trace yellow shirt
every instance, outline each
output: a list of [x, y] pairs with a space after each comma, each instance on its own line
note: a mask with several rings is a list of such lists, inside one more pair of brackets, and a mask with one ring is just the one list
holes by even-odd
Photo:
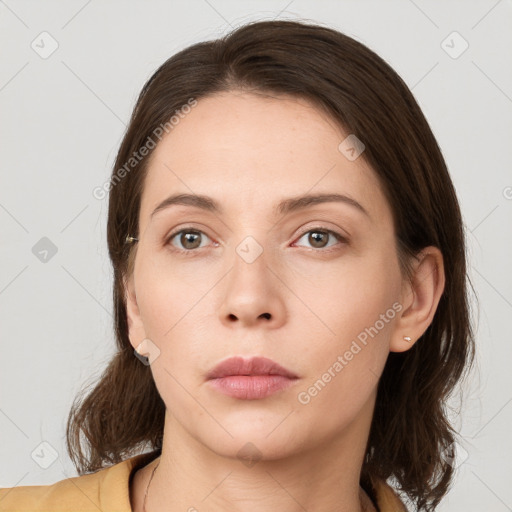
[[[0, 489], [0, 512], [132, 512], [129, 498], [130, 478], [137, 470], [155, 459], [156, 452], [150, 452], [135, 456], [108, 468], [103, 469], [96, 472], [62, 480], [50, 485], [28, 486], [21, 486]], [[379, 481], [375, 487], [378, 512], [408, 512], [403, 504], [390, 486], [385, 481]]]

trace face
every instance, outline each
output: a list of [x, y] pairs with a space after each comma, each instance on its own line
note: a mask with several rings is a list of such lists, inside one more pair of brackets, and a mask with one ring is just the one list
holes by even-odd
[[[204, 98], [162, 139], [152, 154], [141, 202], [137, 253], [129, 287], [128, 309], [131, 344], [137, 348], [143, 339], [149, 339], [155, 357], [150, 366], [156, 386], [175, 425], [217, 453], [232, 457], [249, 440], [268, 458], [282, 457], [339, 438], [365, 415], [371, 415], [379, 377], [383, 369], [396, 328], [403, 284], [397, 258], [391, 211], [372, 169], [360, 158], [351, 161], [337, 147], [349, 135], [309, 102], [286, 96], [272, 97], [231, 91]], [[218, 363], [232, 356], [269, 358], [298, 376], [285, 387], [261, 399], [242, 399], [220, 393], [206, 377]], [[178, 194], [207, 195], [217, 207], [216, 211], [199, 205], [175, 203], [154, 211], [167, 197]], [[303, 196], [337, 194], [351, 200], [289, 202]]]

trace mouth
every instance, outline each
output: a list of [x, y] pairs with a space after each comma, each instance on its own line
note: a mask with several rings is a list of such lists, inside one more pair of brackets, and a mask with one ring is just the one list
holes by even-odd
[[296, 374], [268, 358], [258, 357], [247, 359], [240, 357], [233, 357], [223, 361], [207, 374], [207, 379], [212, 388], [226, 395], [239, 399], [252, 400], [264, 398], [290, 386], [299, 378]]

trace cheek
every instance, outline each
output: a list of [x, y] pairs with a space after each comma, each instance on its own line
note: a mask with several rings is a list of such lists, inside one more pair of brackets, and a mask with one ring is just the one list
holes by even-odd
[[341, 343], [349, 341], [366, 328], [372, 326], [390, 308], [398, 297], [401, 289], [401, 278], [396, 260], [385, 253], [380, 254], [377, 247], [374, 253], [363, 257], [349, 256], [321, 269], [311, 265], [307, 272], [295, 278], [294, 291], [298, 297], [303, 299], [312, 314], [317, 317], [317, 323], [321, 321], [325, 327], [324, 332], [329, 334], [331, 338]]
[[189, 329], [191, 320], [202, 322], [204, 316], [199, 313], [207, 300], [205, 296], [214, 286], [218, 279], [212, 271], [208, 272], [204, 265], [189, 262], [185, 264], [173, 262], [172, 258], [163, 252], [153, 257], [149, 257], [141, 263], [137, 277], [137, 281], [140, 292], [137, 297], [142, 319], [145, 327], [147, 336], [162, 340], [172, 340], [178, 332]]
[[212, 285], [207, 281], [192, 282], [170, 270], [153, 264], [140, 269], [138, 278], [140, 292], [138, 300], [141, 315], [147, 337], [159, 348], [159, 355], [150, 366], [157, 389], [167, 407], [173, 414], [186, 415], [192, 412], [199, 413], [187, 391], [196, 394], [195, 387], [199, 384], [198, 365], [205, 348], [201, 347], [200, 340], [208, 339], [206, 326], [207, 321], [211, 323], [211, 319], [204, 310], [206, 302], [204, 298], [205, 292]]
[[[312, 382], [320, 379], [319, 388], [324, 384], [332, 391], [353, 390], [361, 386], [375, 386], [382, 371], [389, 352], [390, 339], [400, 306], [396, 301], [399, 296], [401, 280], [399, 270], [393, 259], [384, 255], [379, 256], [377, 250], [374, 256], [366, 258], [353, 258], [349, 264], [345, 262], [339, 268], [327, 275], [316, 274], [314, 279], [297, 282], [297, 295], [305, 298], [309, 310], [304, 315], [301, 321], [307, 332], [316, 331], [316, 340], [304, 348], [305, 359], [310, 362], [308, 376]], [[324, 398], [331, 394], [326, 392]]]
[[[206, 354], [216, 350], [213, 346], [207, 346], [208, 340], [212, 339], [212, 328], [217, 320], [213, 302], [216, 292], [216, 286], [222, 285], [222, 277], [227, 271], [199, 260], [179, 261], [162, 251], [155, 255], [141, 255], [137, 278], [138, 293], [137, 297], [142, 320], [147, 338], [151, 339], [159, 348], [164, 365], [172, 374], [180, 377], [180, 381], [192, 383], [192, 378], [197, 378]], [[195, 376], [190, 375], [191, 368], [195, 370]]]
[[357, 297], [346, 295], [341, 291], [335, 294], [341, 307], [325, 310], [324, 320], [336, 334], [317, 339], [317, 344], [304, 350], [304, 360], [307, 360], [307, 376], [297, 392], [297, 399], [305, 416], [312, 418], [322, 416], [322, 430], [326, 432], [335, 431], [350, 423], [361, 411], [374, 395], [389, 353], [389, 341], [396, 315], [396, 311], [387, 293], [377, 294], [374, 287], [371, 294], [361, 289]]

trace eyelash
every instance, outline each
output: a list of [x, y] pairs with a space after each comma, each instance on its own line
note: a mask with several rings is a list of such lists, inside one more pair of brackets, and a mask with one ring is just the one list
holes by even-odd
[[[199, 248], [186, 250], [187, 249], [180, 249], [172, 245], [171, 241], [178, 235], [182, 233], [194, 233], [208, 236], [204, 232], [192, 227], [186, 227], [172, 233], [166, 240], [165, 245], [170, 246], [172, 251], [190, 256], [195, 256]], [[339, 242], [348, 243], [348, 240], [340, 234], [332, 230], [319, 226], [310, 228], [299, 235], [298, 240], [302, 238], [305, 235], [311, 232], [319, 232], [333, 235]], [[327, 248], [310, 248], [316, 252], [331, 252], [331, 247]]]

